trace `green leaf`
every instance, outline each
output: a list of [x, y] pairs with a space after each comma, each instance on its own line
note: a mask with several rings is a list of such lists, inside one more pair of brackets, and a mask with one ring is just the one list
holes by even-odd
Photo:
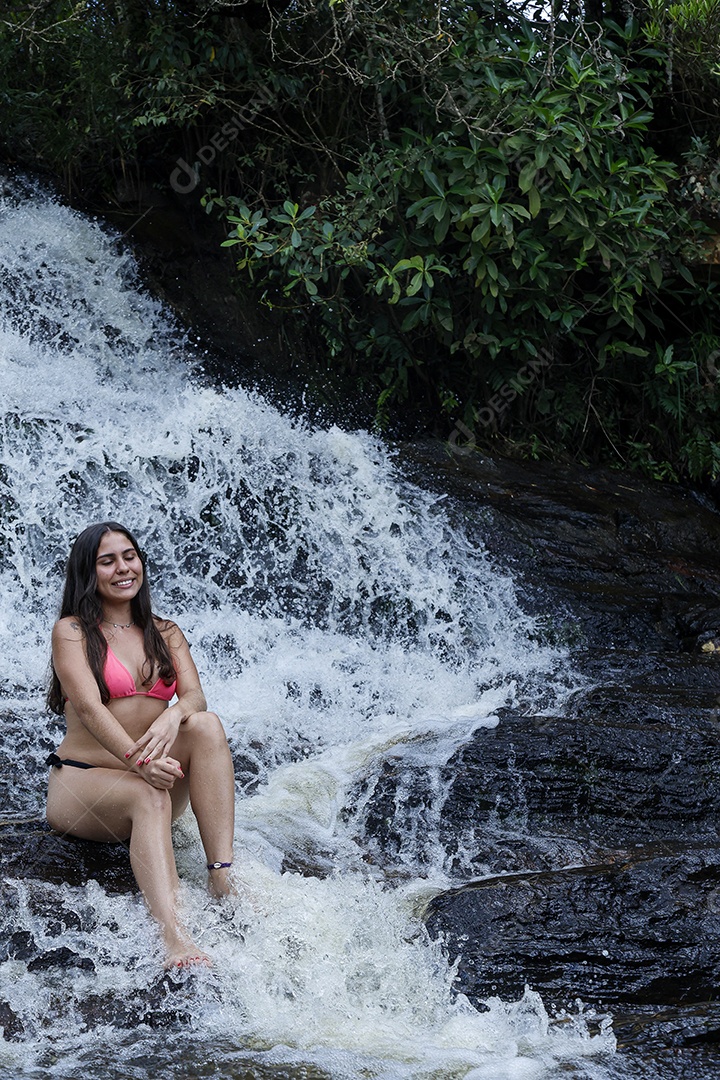
[[550, 154], [550, 150], [547, 145], [541, 144], [536, 148], [535, 155], [535, 163], [538, 169], [544, 168], [547, 164]]
[[572, 173], [566, 161], [562, 157], [552, 154], [551, 160], [557, 171], [559, 171], [566, 180], [570, 180], [572, 177]]
[[538, 170], [535, 162], [530, 162], [524, 166], [520, 172], [518, 181], [520, 189], [523, 193], [528, 192], [533, 185]]
[[429, 206], [434, 205], [437, 201], [435, 196], [427, 196], [412, 203], [408, 208], [405, 216], [408, 217], [417, 216], [419, 211]]
[[624, 342], [618, 342], [613, 344], [613, 350], [616, 352], [621, 352], [640, 357], [648, 357], [648, 350], [643, 348], [631, 345]]
[[687, 266], [684, 263], [680, 262], [677, 265], [678, 271], [683, 278], [691, 285], [695, 286], [695, 280], [691, 272]]
[[417, 307], [406, 316], [401, 326], [401, 332], [405, 333], [412, 329], [420, 322], [422, 314], [422, 307]]
[[418, 293], [423, 284], [424, 276], [421, 271], [413, 276], [406, 290], [407, 296], [413, 296]]
[[449, 213], [442, 220], [438, 221], [434, 229], [433, 236], [434, 242], [439, 245], [442, 243], [446, 236], [451, 222]]
[[536, 218], [541, 209], [541, 203], [540, 194], [534, 186], [530, 188], [528, 195], [528, 207], [532, 218]]
[[413, 257], [410, 259], [402, 259], [394, 265], [392, 272], [395, 274], [403, 270], [412, 269], [423, 271], [424, 267], [423, 257], [419, 255]]
[[428, 186], [440, 197], [444, 199], [444, 189], [436, 174], [429, 170], [423, 170], [423, 177]]

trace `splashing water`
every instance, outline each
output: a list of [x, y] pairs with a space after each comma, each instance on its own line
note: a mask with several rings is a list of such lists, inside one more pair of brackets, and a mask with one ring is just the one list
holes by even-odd
[[[445, 796], [441, 769], [474, 733], [498, 723], [497, 710], [551, 684], [563, 657], [529, 643], [532, 622], [518, 609], [511, 580], [495, 568], [480, 546], [449, 519], [442, 500], [404, 482], [387, 450], [369, 433], [314, 429], [275, 410], [253, 392], [207, 386], [182, 335], [156, 301], [142, 291], [132, 259], [107, 231], [26, 184], [6, 182], [0, 208], [0, 361], [4, 401], [0, 471], [2, 498], [0, 685], [6, 733], [16, 765], [6, 778], [3, 819], [43, 816], [46, 752], [58, 742], [58, 722], [43, 717], [42, 694], [64, 563], [71, 540], [90, 521], [112, 518], [127, 523], [149, 551], [155, 610], [177, 619], [189, 637], [211, 707], [221, 712], [238, 767], [237, 869], [244, 900], [235, 912], [211, 906], [203, 889], [203, 857], [191, 814], [181, 820], [175, 838], [187, 917], [216, 966], [176, 982], [160, 976], [158, 935], [138, 895], [108, 893], [99, 882], [62, 887], [31, 878], [4, 882], [3, 937], [57, 949], [58, 939], [84, 961], [71, 968], [33, 966], [18, 948], [0, 967], [0, 999], [22, 1023], [22, 1036], [0, 1042], [2, 1074], [23, 1077], [155, 1076], [171, 1050], [175, 1076], [192, 1076], [220, 1062], [225, 1076], [535, 1079], [585, 1057], [572, 1076], [605, 1076], [598, 1055], [613, 1048], [608, 1031], [590, 1038], [581, 1016], [561, 1025], [550, 1023], [540, 998], [529, 989], [517, 1004], [490, 999], [483, 1014], [452, 992], [453, 972], [414, 912], [431, 895], [455, 881], [437, 829]], [[405, 808], [402, 865], [388, 868], [367, 857], [371, 844], [361, 807], [384, 760], [421, 764], [435, 784], [421, 821]]]

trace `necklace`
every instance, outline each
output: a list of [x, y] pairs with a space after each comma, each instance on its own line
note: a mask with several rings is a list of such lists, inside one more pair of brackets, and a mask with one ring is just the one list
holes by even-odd
[[122, 624], [111, 622], [108, 620], [102, 620], [104, 624], [112, 626], [114, 628], [122, 628], [124, 629], [129, 628], [135, 625], [135, 621], [134, 620], [126, 624]]

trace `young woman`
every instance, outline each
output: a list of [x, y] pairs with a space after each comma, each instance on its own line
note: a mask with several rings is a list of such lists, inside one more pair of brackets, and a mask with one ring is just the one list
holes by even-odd
[[232, 760], [222, 725], [215, 713], [206, 712], [206, 702], [187, 642], [177, 625], [152, 614], [144, 557], [131, 533], [117, 522], [104, 522], [86, 528], [75, 541], [68, 562], [61, 612], [52, 634], [53, 675], [48, 697], [49, 708], [66, 718], [67, 732], [56, 753], [50, 756], [47, 820], [58, 832], [96, 841], [115, 842], [128, 840], [134, 876], [162, 933], [168, 967], [210, 962], [179, 922], [176, 910], [178, 883], [170, 826], [191, 802], [207, 858], [210, 892], [218, 898], [229, 893], [234, 819], [234, 777]]

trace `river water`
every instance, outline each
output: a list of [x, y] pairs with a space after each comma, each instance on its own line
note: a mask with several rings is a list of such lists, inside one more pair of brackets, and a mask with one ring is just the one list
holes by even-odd
[[[563, 653], [533, 644], [532, 622], [518, 606], [512, 581], [452, 516], [444, 500], [407, 483], [388, 449], [368, 433], [316, 427], [276, 409], [250, 390], [211, 385], [202, 376], [201, 357], [139, 281], [135, 263], [115, 234], [23, 181], [5, 181], [0, 209], [2, 428], [0, 471], [2, 494], [0, 665], [4, 749], [15, 762], [6, 779], [1, 822], [42, 819], [47, 753], [59, 740], [60, 726], [42, 708], [50, 629], [58, 608], [63, 566], [72, 538], [89, 522], [111, 517], [129, 525], [149, 552], [155, 611], [176, 619], [188, 635], [210, 705], [224, 720], [237, 765], [237, 872], [242, 898], [236, 907], [212, 905], [205, 894], [202, 849], [190, 813], [177, 825], [176, 842], [186, 916], [214, 963], [213, 970], [164, 978], [158, 935], [137, 894], [105, 888], [101, 874], [81, 885], [51, 883], [29, 873], [3, 881], [2, 938], [33, 942], [34, 950], [71, 949], [75, 966], [33, 965], [15, 951], [0, 966], [0, 996], [18, 1020], [16, 1035], [0, 1042], [1, 1076], [23, 1078], [193, 1076], [504, 1080], [616, 1076], [611, 1024], [578, 1008], [552, 1016], [531, 986], [519, 1002], [490, 998], [481, 1012], [453, 992], [453, 969], [421, 923], [425, 904], [441, 890], [461, 883], [462, 851], [446, 852], [438, 837], [443, 805], [442, 767], [471, 735], [497, 724], [504, 705], [557, 711], [575, 680]], [[420, 765], [429, 779], [421, 802], [400, 785], [393, 828], [402, 837], [392, 858], [375, 859], [366, 807], [384, 763]], [[482, 845], [482, 838], [470, 833], [455, 843]]]

